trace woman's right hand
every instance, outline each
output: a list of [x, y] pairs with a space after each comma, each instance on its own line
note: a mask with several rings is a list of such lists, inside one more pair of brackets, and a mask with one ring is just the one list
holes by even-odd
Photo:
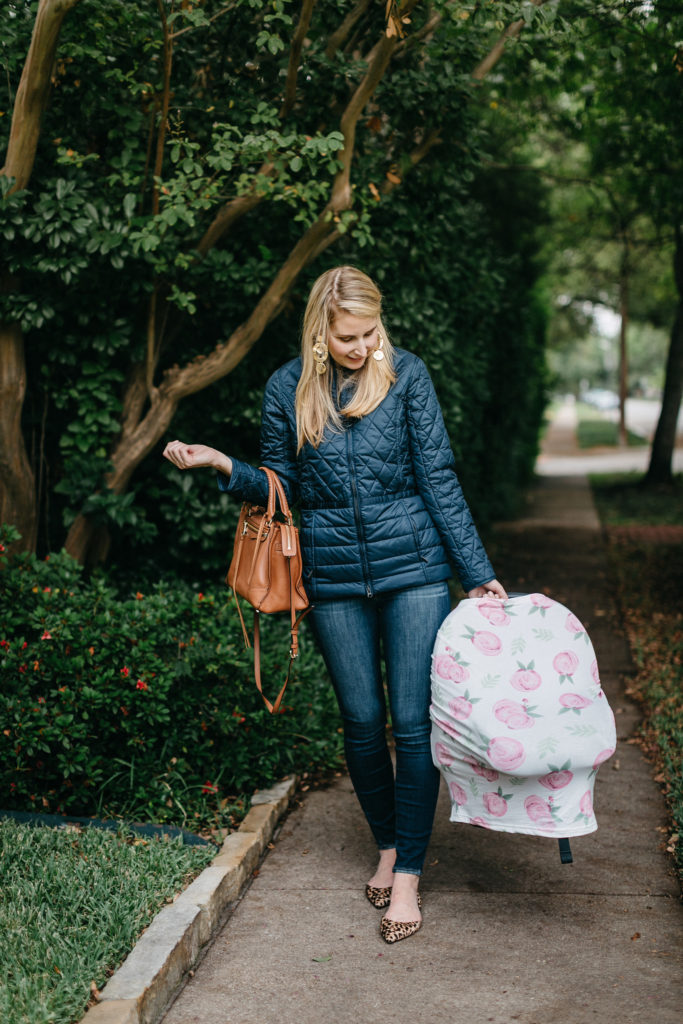
[[232, 462], [226, 455], [211, 447], [200, 444], [186, 444], [178, 440], [168, 442], [162, 455], [178, 468], [182, 470], [204, 467], [211, 467], [229, 476], [232, 470]]

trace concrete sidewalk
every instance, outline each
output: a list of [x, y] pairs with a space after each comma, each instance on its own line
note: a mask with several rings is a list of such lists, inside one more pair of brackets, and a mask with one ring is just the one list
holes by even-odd
[[[542, 476], [580, 476], [590, 473], [625, 473], [632, 472], [645, 473], [649, 465], [651, 450], [649, 445], [621, 449], [617, 447], [603, 447], [588, 449], [578, 449], [575, 433], [577, 421], [576, 407], [572, 404], [565, 404], [556, 410], [552, 421], [548, 426], [536, 468], [538, 474]], [[673, 455], [672, 466], [674, 473], [683, 472], [683, 434], [679, 434]]]
[[346, 776], [329, 789], [309, 793], [286, 819], [255, 880], [164, 1019], [164, 1024], [369, 1024], [445, 1021], [472, 1024], [588, 1024], [602, 1019], [627, 1024], [679, 1024], [683, 1002], [681, 979], [681, 910], [678, 885], [663, 846], [665, 815], [661, 795], [637, 746], [628, 743], [638, 716], [624, 696], [622, 682], [632, 669], [608, 581], [601, 533], [585, 477], [543, 478], [530, 495], [527, 518], [500, 528], [492, 553], [499, 576], [510, 590], [544, 590], [573, 609], [589, 630], [597, 652], [603, 684], [615, 712], [620, 742], [616, 755], [599, 772], [595, 791], [599, 832], [572, 841], [575, 864], [561, 865], [555, 840], [493, 832], [448, 822], [450, 805], [443, 787], [422, 885], [424, 926], [416, 936], [389, 947], [377, 932], [381, 913], [366, 902], [363, 885], [374, 869], [375, 853], [371, 838]]

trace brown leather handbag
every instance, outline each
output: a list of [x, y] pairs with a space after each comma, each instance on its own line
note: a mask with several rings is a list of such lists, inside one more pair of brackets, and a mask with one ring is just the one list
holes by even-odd
[[[234, 593], [247, 648], [251, 645], [237, 595], [247, 600], [254, 609], [254, 665], [256, 685], [269, 711], [273, 714], [279, 710], [289, 678], [292, 662], [298, 655], [298, 626], [309, 609], [309, 602], [302, 583], [302, 561], [298, 535], [282, 484], [274, 471], [266, 467], [260, 467], [268, 477], [269, 490], [267, 508], [243, 503], [237, 527], [233, 554], [226, 581]], [[273, 704], [263, 694], [260, 670], [260, 614], [290, 611], [291, 635], [290, 658], [286, 678]], [[279, 501], [280, 513], [276, 513], [276, 496]]]

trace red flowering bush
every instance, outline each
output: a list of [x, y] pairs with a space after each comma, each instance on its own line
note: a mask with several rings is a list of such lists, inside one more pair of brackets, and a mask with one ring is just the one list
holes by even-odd
[[[228, 591], [199, 594], [181, 581], [121, 598], [104, 575], [85, 580], [79, 565], [63, 553], [43, 559], [0, 552], [0, 806], [16, 809], [118, 814], [187, 823], [198, 817], [204, 822], [226, 814], [252, 790], [291, 772], [337, 764], [341, 755], [336, 705], [321, 662], [305, 629], [301, 636], [301, 656], [292, 672], [286, 713], [272, 717], [264, 708], [253, 681], [253, 654], [245, 649], [234, 602]], [[266, 622], [262, 630], [262, 672], [266, 687], [277, 693], [288, 662], [288, 624], [279, 617]], [[11, 530], [0, 531], [0, 542], [12, 541]]]

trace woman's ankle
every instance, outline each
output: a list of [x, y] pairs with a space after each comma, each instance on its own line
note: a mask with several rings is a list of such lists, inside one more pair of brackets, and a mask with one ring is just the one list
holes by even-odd
[[403, 923], [421, 921], [422, 917], [418, 895], [419, 875], [402, 872], [395, 872], [389, 907], [386, 912], [386, 918], [390, 920]]
[[395, 848], [379, 850], [379, 862], [375, 873], [367, 884], [375, 888], [390, 888], [393, 884], [394, 877], [393, 868], [396, 858], [396, 852]]
[[398, 894], [410, 894], [417, 893], [419, 887], [420, 875], [413, 873], [398, 871], [393, 872], [393, 883], [394, 891]]

